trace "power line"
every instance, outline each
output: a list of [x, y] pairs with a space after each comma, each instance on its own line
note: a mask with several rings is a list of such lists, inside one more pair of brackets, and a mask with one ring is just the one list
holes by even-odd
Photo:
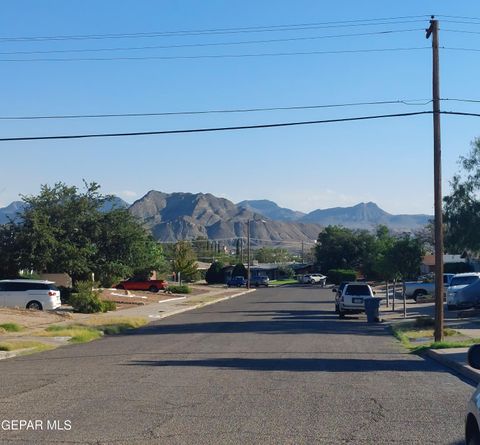
[[330, 35], [303, 37], [298, 37], [275, 39], [253, 40], [230, 42], [196, 43], [190, 44], [156, 45], [129, 47], [116, 47], [104, 48], [82, 49], [49, 50], [37, 51], [14, 51], [0, 52], [0, 55], [20, 55], [74, 53], [97, 52], [122, 51], [131, 51], [155, 49], [168, 49], [181, 48], [200, 47], [225, 46], [270, 43], [298, 41], [304, 41], [335, 38], [352, 37], [380, 35], [385, 35], [397, 33], [423, 31], [422, 27], [413, 29], [390, 30], [362, 33], [357, 33]]
[[[224, 34], [241, 33], [262, 32], [289, 31], [324, 28], [346, 27], [387, 25], [424, 22], [427, 15], [420, 15], [418, 16], [408, 16], [388, 18], [364, 19], [345, 21], [315, 22], [311, 23], [291, 24], [229, 28], [200, 29], [194, 30], [161, 31], [124, 33], [90, 34], [68, 35], [6, 37], [0, 38], [0, 42], [20, 42], [43, 41], [86, 40], [129, 38], [164, 37], [199, 35]], [[422, 20], [411, 20], [413, 19], [424, 19]]]
[[472, 52], [480, 52], [480, 49], [476, 48], [472, 48], [454, 47], [443, 47], [441, 48], [447, 50], [451, 51], [455, 51]]
[[321, 124], [330, 123], [356, 121], [370, 120], [386, 118], [404, 117], [429, 114], [432, 114], [432, 111], [421, 111], [417, 112], [391, 114], [375, 115], [321, 120], [277, 123], [239, 126], [202, 128], [155, 131], [132, 132], [114, 133], [80, 134], [74, 135], [38, 136], [0, 138], [0, 142], [44, 140], [80, 139], [93, 138], [121, 137], [175, 134], [198, 133], [227, 131], [287, 127], [305, 125]]
[[122, 117], [143, 117], [166, 116], [189, 115], [215, 114], [242, 113], [272, 111], [303, 110], [310, 109], [336, 108], [347, 107], [373, 105], [402, 104], [412, 106], [423, 106], [431, 103], [432, 100], [420, 99], [379, 101], [334, 104], [294, 106], [254, 108], [232, 109], [204, 110], [189, 111], [167, 112], [135, 113], [100, 114], [54, 115], [20, 116], [0, 116], [0, 120], [26, 120], [59, 119], [105, 118]]
[[458, 33], [469, 34], [480, 34], [480, 32], [476, 31], [461, 30], [445, 29], [442, 28], [441, 31], [446, 32]]
[[480, 113], [461, 112], [449, 111], [442, 111], [441, 114], [452, 115], [467, 116], [476, 117], [480, 117]]
[[171, 56], [131, 56], [84, 58], [42, 58], [20, 59], [0, 59], [0, 62], [61, 62], [84, 61], [103, 61], [126, 60], [181, 60], [204, 59], [244, 58], [254, 57], [255, 58], [261, 57], [282, 56], [314, 55], [367, 53], [386, 52], [400, 52], [420, 50], [431, 49], [427, 46], [421, 47], [408, 47], [386, 48], [363, 49], [349, 50], [315, 51], [268, 53], [235, 54], [199, 55]]
[[437, 15], [437, 17], [449, 18], [458, 19], [471, 20], [480, 21], [480, 18], [474, 17], [457, 16], [445, 15]]
[[480, 103], [480, 100], [470, 99], [451, 98], [446, 98], [444, 99], [440, 99], [443, 101], [451, 101], [469, 103]]

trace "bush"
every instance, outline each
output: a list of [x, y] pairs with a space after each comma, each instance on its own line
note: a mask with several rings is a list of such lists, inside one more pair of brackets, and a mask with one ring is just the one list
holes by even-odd
[[186, 285], [170, 285], [172, 286], [168, 286], [167, 290], [173, 293], [178, 294], [188, 294], [192, 292], [192, 291], [190, 287]]
[[214, 262], [214, 264], [213, 262], [208, 270], [207, 270], [205, 278], [208, 284], [222, 284], [226, 281], [225, 280], [223, 269], [223, 264], [220, 262]]
[[59, 286], [58, 287], [58, 288], [60, 292], [61, 303], [63, 304], [67, 304], [70, 302], [70, 298], [72, 294], [73, 290], [71, 287]]
[[246, 279], [248, 274], [248, 272], [243, 263], [239, 263], [234, 266], [231, 276], [233, 277], [240, 276], [241, 276]]
[[92, 282], [88, 281], [81, 281], [76, 284], [76, 292], [72, 293], [69, 302], [75, 311], [82, 313], [90, 313], [105, 312], [116, 309], [115, 303], [108, 301], [103, 301], [99, 298], [100, 292], [92, 290]]
[[334, 284], [339, 284], [344, 281], [355, 281], [357, 276], [357, 274], [354, 270], [338, 269], [332, 269], [327, 272], [328, 281]]

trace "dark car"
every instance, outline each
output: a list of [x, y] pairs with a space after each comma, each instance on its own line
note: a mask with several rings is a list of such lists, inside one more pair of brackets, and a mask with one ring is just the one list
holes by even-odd
[[268, 276], [255, 276], [250, 278], [250, 285], [256, 287], [265, 286], [263, 287], [268, 287], [269, 285], [269, 280]]
[[153, 292], [157, 292], [160, 290], [164, 290], [168, 287], [168, 283], [164, 280], [149, 280], [133, 278], [129, 279], [121, 282], [115, 286], [116, 289], [133, 290], [141, 290]]
[[228, 280], [226, 284], [227, 284], [228, 287], [239, 287], [246, 286], [247, 284], [247, 280], [242, 276], [237, 276]]

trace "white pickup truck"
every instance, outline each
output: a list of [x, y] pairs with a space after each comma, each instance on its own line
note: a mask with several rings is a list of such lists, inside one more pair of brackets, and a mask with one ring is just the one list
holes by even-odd
[[[422, 296], [435, 294], [435, 281], [417, 281], [415, 282], [405, 282], [403, 286], [403, 290], [406, 298], [409, 298], [417, 301], [417, 298]], [[445, 273], [443, 276], [443, 282], [445, 287], [448, 287], [452, 278], [453, 278], [454, 274]]]

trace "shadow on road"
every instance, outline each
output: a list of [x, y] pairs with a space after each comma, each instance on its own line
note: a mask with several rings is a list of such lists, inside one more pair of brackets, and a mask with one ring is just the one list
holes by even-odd
[[[196, 322], [174, 324], [172, 320], [163, 320], [157, 323], [153, 323], [143, 328], [124, 334], [133, 336], [138, 335], [156, 335], [179, 334], [208, 333], [254, 333], [277, 334], [325, 334], [365, 336], [380, 335], [389, 335], [384, 325], [378, 324], [369, 324], [363, 319], [356, 320], [359, 317], [352, 317], [340, 320], [333, 311], [315, 310], [260, 310], [256, 311], [230, 311], [231, 314], [242, 314], [250, 319], [243, 321], [235, 320]], [[197, 313], [198, 317], [212, 312], [211, 311], [204, 313]], [[256, 320], [249, 320], [255, 316]]]
[[321, 372], [370, 372], [374, 371], [411, 372], [446, 372], [445, 370], [427, 361], [419, 360], [406, 360], [362, 359], [350, 358], [226, 358], [219, 358], [188, 360], [139, 360], [130, 362], [127, 366], [152, 366], [175, 367], [208, 367], [222, 369], [233, 369], [259, 371]]

